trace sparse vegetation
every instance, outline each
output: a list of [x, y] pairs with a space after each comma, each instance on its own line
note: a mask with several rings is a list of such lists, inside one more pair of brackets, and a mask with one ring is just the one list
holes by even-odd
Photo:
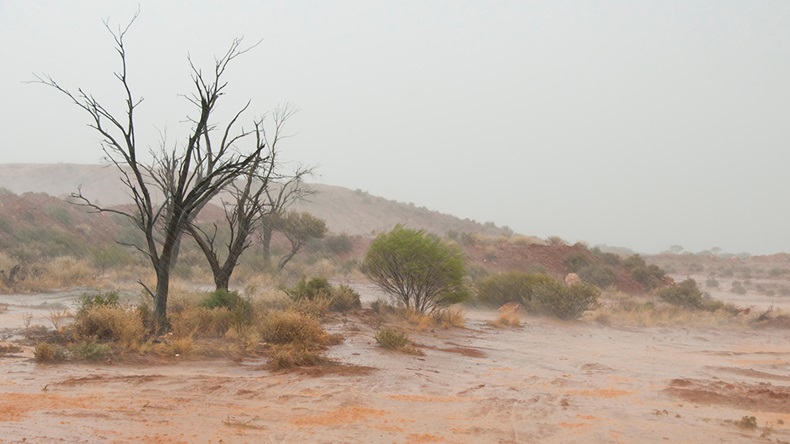
[[556, 280], [545, 274], [533, 274], [522, 272], [510, 272], [490, 276], [483, 279], [477, 283], [477, 301], [485, 305], [494, 306], [498, 307], [513, 302], [520, 304], [528, 305], [532, 300], [532, 296], [536, 287], [542, 283], [556, 282]]
[[597, 299], [600, 294], [600, 290], [592, 284], [582, 283], [569, 286], [565, 286], [555, 281], [553, 282], [545, 282], [535, 287], [531, 302], [527, 306], [528, 310], [550, 315], [563, 320], [578, 319], [584, 312], [597, 307]]

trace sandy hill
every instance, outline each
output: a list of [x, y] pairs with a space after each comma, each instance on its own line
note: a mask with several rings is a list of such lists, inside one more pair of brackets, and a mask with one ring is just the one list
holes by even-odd
[[[391, 229], [396, 223], [442, 235], [449, 231], [477, 233], [492, 236], [506, 235], [510, 230], [456, 217], [371, 195], [361, 191], [353, 191], [343, 187], [320, 184], [310, 184], [315, 191], [308, 201], [300, 203], [294, 207], [300, 211], [307, 211], [325, 220], [330, 231], [352, 235], [366, 235]], [[83, 194], [107, 206], [123, 204], [129, 202], [126, 191], [119, 181], [117, 171], [111, 166], [74, 164], [0, 164], [0, 186], [18, 194], [29, 192], [44, 193], [58, 197], [66, 197], [81, 187]]]

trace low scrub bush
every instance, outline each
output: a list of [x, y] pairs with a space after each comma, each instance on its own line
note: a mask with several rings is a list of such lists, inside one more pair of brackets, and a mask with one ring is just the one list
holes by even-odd
[[381, 328], [376, 333], [374, 338], [379, 347], [387, 349], [401, 349], [412, 343], [405, 332], [392, 328]]
[[634, 279], [648, 289], [654, 289], [659, 288], [665, 284], [666, 278], [666, 272], [656, 265], [647, 265], [643, 258], [639, 255], [635, 254], [624, 260], [623, 264], [631, 273]]
[[110, 305], [93, 305], [78, 312], [72, 327], [75, 334], [78, 338], [92, 338], [98, 340], [116, 340], [125, 348], [134, 349], [145, 339], [147, 331], [140, 316], [139, 311]]
[[336, 288], [331, 285], [326, 278], [320, 277], [313, 278], [307, 281], [303, 276], [294, 288], [284, 290], [295, 303], [295, 307], [299, 310], [307, 309], [307, 311], [316, 313], [320, 316], [324, 314], [327, 310], [338, 312], [343, 312], [355, 309], [361, 308], [360, 295], [350, 287], [342, 284]]
[[718, 288], [719, 286], [719, 281], [716, 279], [712, 277], [708, 279], [707, 279], [705, 285], [706, 283], [706, 287], [711, 288]]
[[692, 279], [688, 279], [683, 282], [659, 289], [654, 293], [658, 298], [671, 304], [687, 308], [699, 309], [703, 307], [703, 293], [698, 287], [696, 281]]
[[222, 307], [210, 308], [203, 306], [194, 306], [190, 307], [186, 307], [170, 316], [170, 330], [175, 338], [216, 337], [222, 337], [227, 333], [233, 323], [233, 314], [228, 307]]
[[332, 290], [330, 302], [328, 307], [330, 311], [343, 312], [361, 308], [361, 302], [359, 293], [347, 285], [342, 284]]
[[508, 272], [487, 277], [478, 282], [477, 287], [477, 300], [481, 303], [486, 305], [498, 307], [511, 302], [522, 304], [528, 304], [532, 299], [533, 294], [536, 287], [542, 284], [551, 282], [556, 283], [556, 280], [549, 276], [544, 274], [533, 274], [521, 272]]
[[206, 295], [199, 305], [208, 309], [225, 308], [229, 310], [231, 314], [231, 323], [234, 325], [248, 325], [252, 323], [253, 319], [253, 310], [252, 303], [247, 299], [240, 296], [237, 291], [217, 290]]
[[553, 282], [546, 282], [540, 285], [535, 288], [532, 300], [527, 307], [537, 312], [553, 316], [562, 319], [578, 319], [586, 311], [596, 308], [598, 304], [597, 300], [600, 294], [600, 290], [593, 285], [586, 283], [581, 283], [570, 286], [565, 286], [555, 281]]
[[82, 294], [78, 299], [76, 303], [78, 315], [96, 306], [119, 307], [119, 294], [116, 290], [104, 293]]
[[268, 356], [268, 368], [275, 371], [289, 369], [294, 367], [323, 365], [331, 361], [318, 351], [310, 349], [303, 344], [279, 344], [271, 347]]
[[83, 341], [69, 347], [70, 354], [72, 357], [90, 361], [100, 361], [107, 360], [112, 358], [112, 350], [109, 345], [92, 341]]
[[590, 264], [583, 267], [579, 268], [577, 272], [579, 277], [585, 282], [587, 282], [597, 286], [600, 288], [607, 288], [615, 282], [616, 276], [615, 272], [609, 267], [596, 264]]
[[68, 360], [69, 357], [68, 352], [65, 348], [59, 345], [46, 342], [38, 342], [34, 348], [34, 359], [38, 362], [55, 362]]
[[462, 309], [455, 307], [449, 307], [444, 309], [435, 311], [432, 315], [435, 323], [444, 328], [463, 328], [465, 325], [465, 314]]
[[563, 261], [563, 265], [565, 266], [567, 272], [577, 272], [583, 268], [590, 266], [592, 263], [589, 257], [583, 253], [576, 251], [578, 252], [573, 252], [567, 255]]
[[309, 346], [314, 345], [322, 345], [326, 343], [328, 336], [318, 321], [313, 317], [304, 314], [294, 310], [288, 310], [286, 311], [271, 311], [262, 319], [258, 327], [262, 339], [270, 343], [277, 344], [300, 344]]

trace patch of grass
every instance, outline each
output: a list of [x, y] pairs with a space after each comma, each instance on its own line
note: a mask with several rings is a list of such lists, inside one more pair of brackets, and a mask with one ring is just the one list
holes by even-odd
[[378, 347], [389, 349], [400, 349], [411, 343], [406, 333], [396, 329], [388, 328], [383, 328], [378, 330], [374, 338], [376, 340]]
[[409, 338], [407, 334], [395, 328], [385, 328], [378, 329], [374, 337], [378, 346], [386, 349], [398, 351], [404, 353], [416, 355], [425, 355], [422, 351], [415, 347], [413, 343]]
[[570, 286], [564, 286], [557, 281], [540, 284], [535, 288], [531, 302], [527, 305], [527, 309], [566, 320], [577, 319], [586, 311], [594, 309], [598, 306], [598, 297], [602, 291], [593, 285], [584, 282]]
[[465, 313], [461, 308], [455, 307], [450, 307], [435, 311], [432, 316], [436, 324], [443, 328], [461, 328], [465, 327]]
[[90, 361], [102, 361], [111, 359], [113, 355], [111, 347], [106, 344], [90, 341], [83, 341], [69, 347], [69, 350], [72, 357]]
[[145, 339], [148, 333], [138, 310], [116, 306], [99, 304], [90, 306], [77, 314], [72, 327], [74, 334], [79, 338], [92, 338], [98, 340], [110, 340], [117, 341], [120, 346], [128, 350], [137, 350]]
[[70, 317], [70, 312], [66, 309], [51, 309], [47, 317], [47, 318], [53, 326], [56, 331], [60, 331], [60, 327], [64, 325], [66, 318]]

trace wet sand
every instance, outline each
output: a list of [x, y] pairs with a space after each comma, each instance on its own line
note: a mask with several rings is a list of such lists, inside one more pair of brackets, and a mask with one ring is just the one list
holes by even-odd
[[[701, 442], [790, 442], [790, 331], [773, 329], [613, 328], [590, 322], [565, 322], [529, 317], [521, 328], [499, 329], [486, 325], [497, 313], [488, 311], [469, 311], [466, 329], [436, 330], [411, 335], [425, 353], [422, 357], [377, 349], [373, 336], [376, 330], [353, 316], [332, 318], [326, 330], [343, 334], [346, 340], [328, 351], [340, 365], [276, 374], [263, 369], [264, 359], [230, 360], [181, 360], [174, 358], [153, 365], [125, 364], [35, 364], [30, 348], [0, 358], [0, 442], [80, 442], [159, 443], [184, 442], [451, 443], [570, 442], [586, 443]], [[12, 303], [0, 319], [6, 329], [8, 320], [29, 309], [0, 296], [0, 303]], [[737, 424], [745, 416], [755, 416], [758, 428], [750, 430]]]

